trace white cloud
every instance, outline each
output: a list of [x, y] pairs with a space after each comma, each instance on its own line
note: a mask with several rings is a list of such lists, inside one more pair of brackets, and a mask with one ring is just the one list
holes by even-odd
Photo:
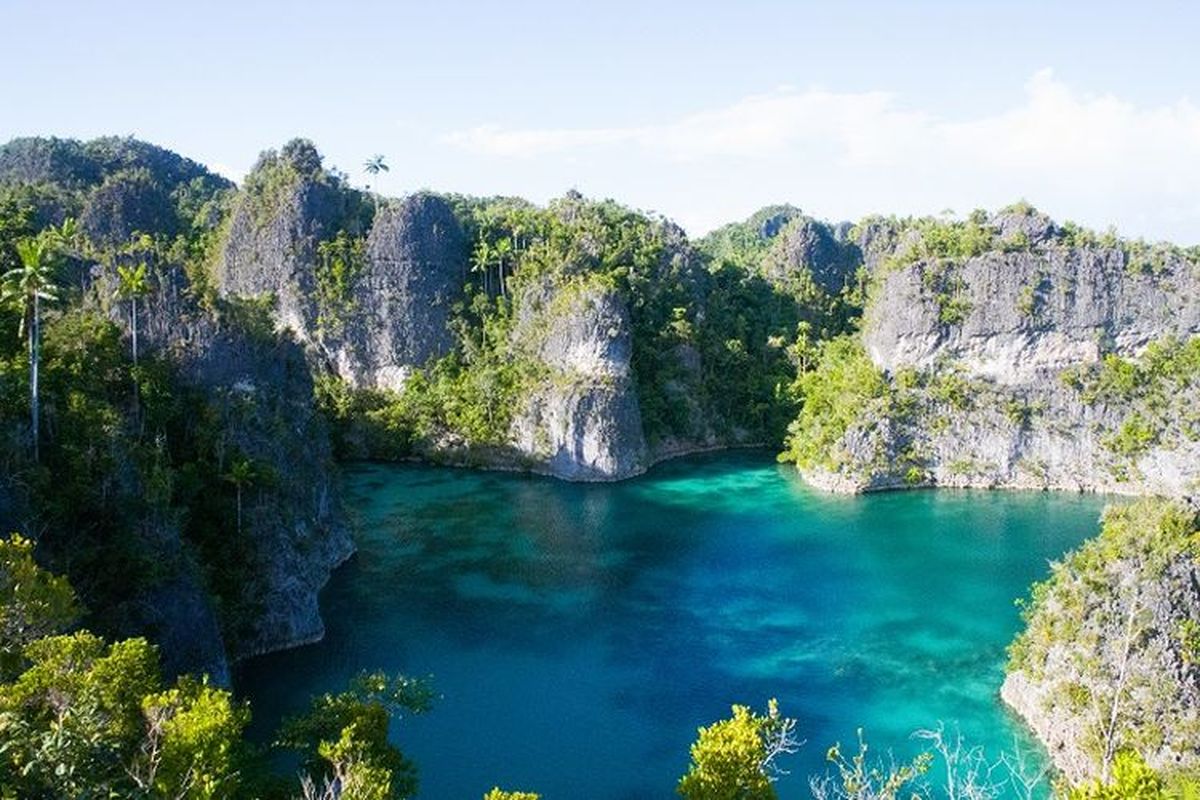
[[[1001, 204], [1023, 196], [1055, 213], [1098, 226], [1115, 222], [1131, 232], [1200, 241], [1200, 109], [1187, 99], [1156, 107], [1139, 107], [1110, 94], [1080, 94], [1043, 69], [1026, 82], [1023, 100], [1014, 106], [971, 118], [945, 118], [904, 104], [901, 97], [881, 92], [843, 93], [786, 87], [666, 122], [611, 128], [510, 128], [489, 124], [450, 134], [446, 142], [486, 159], [545, 162], [583, 157], [583, 168], [594, 170], [594, 181], [635, 205], [656, 207], [668, 214], [688, 208], [683, 223], [705, 229], [732, 206], [748, 210], [775, 199], [813, 201], [827, 213], [847, 218], [867, 211], [924, 212]], [[640, 198], [619, 190], [622, 174], [631, 186], [652, 185]], [[713, 194], [733, 193], [705, 205], [696, 198], [707, 183]], [[587, 182], [589, 176], [563, 170], [564, 183]]]
[[874, 146], [861, 135], [865, 125], [916, 123], [918, 116], [893, 110], [893, 96], [883, 93], [837, 94], [821, 91], [798, 92], [786, 87], [768, 93], [750, 96], [730, 106], [696, 113], [665, 124], [618, 128], [592, 128], [506, 129], [492, 123], [449, 134], [445, 140], [470, 151], [491, 156], [533, 158], [586, 148], [633, 145], [680, 161], [719, 157], [765, 158], [778, 156], [806, 140], [817, 143], [840, 139], [852, 153], [870, 153]]

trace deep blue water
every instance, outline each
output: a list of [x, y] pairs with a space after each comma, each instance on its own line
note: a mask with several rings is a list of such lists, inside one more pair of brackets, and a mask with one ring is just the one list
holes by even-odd
[[432, 712], [394, 724], [394, 738], [420, 767], [422, 799], [472, 800], [493, 786], [542, 792], [546, 800], [670, 798], [698, 726], [728, 715], [734, 701], [760, 708], [777, 696], [784, 712], [799, 719], [804, 748], [783, 765], [793, 773], [779, 784], [782, 799], [806, 797], [807, 774], [823, 771], [826, 749], [834, 742], [852, 743], [860, 726], [876, 752], [916, 753], [911, 731], [943, 721], [995, 754], [1024, 735], [997, 699], [1007, 644], [1020, 626], [1014, 601], [1047, 572], [1047, 563], [1095, 532], [1103, 499], [1078, 495], [944, 490], [833, 498], [814, 491], [764, 453], [744, 452], [673, 460], [635, 481], [585, 486], [535, 477], [405, 465], [360, 465], [347, 470], [348, 504], [357, 517], [359, 554], [336, 574], [321, 599], [328, 635], [318, 644], [253, 660], [238, 675], [238, 686], [252, 701], [259, 735], [315, 692], [336, 689], [359, 670], [379, 668], [432, 677], [441, 697]]

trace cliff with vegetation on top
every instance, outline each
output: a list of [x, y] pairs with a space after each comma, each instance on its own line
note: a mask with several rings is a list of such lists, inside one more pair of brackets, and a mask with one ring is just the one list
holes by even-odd
[[1200, 477], [1200, 339], [1200, 251], [1102, 237], [1069, 225], [1058, 226], [1028, 207], [1019, 206], [988, 218], [982, 214], [961, 222], [926, 221], [900, 226], [873, 221], [859, 227], [884, 252], [875, 262], [860, 335], [845, 343], [829, 344], [813, 357], [820, 367], [797, 381], [806, 406], [791, 430], [788, 453], [812, 484], [838, 492], [930, 485], [1065, 489], [1140, 494], [1189, 495]]
[[1000, 695], [1035, 731], [1064, 775], [1076, 785], [1092, 778], [1110, 781], [1118, 753], [1135, 752], [1161, 774], [1196, 774], [1200, 767], [1200, 533], [1193, 508], [1152, 499], [1111, 508], [1105, 512], [1101, 534], [1056, 564], [1049, 579], [1036, 585], [1024, 612], [1026, 628], [1010, 648], [1011, 659]]
[[11, 529], [37, 534], [40, 554], [69, 573], [90, 612], [88, 624], [113, 636], [148, 635], [161, 644], [167, 672], [201, 671], [227, 682], [229, 660], [318, 638], [322, 632], [316, 593], [353, 547], [341, 517], [326, 421], [316, 411], [309, 365], [304, 350], [275, 327], [254, 303], [217, 301], [211, 294], [210, 254], [219, 240], [233, 186], [187, 159], [135, 140], [108, 138], [85, 143], [53, 139], [18, 139], [0, 148], [0, 266], [16, 266], [15, 242], [61, 227], [47, 256], [56, 299], [42, 304], [40, 459], [33, 459], [29, 446], [29, 365], [14, 313], [0, 317], [1, 459], [0, 515]]
[[784, 208], [767, 219], [730, 227], [698, 249], [671, 223], [606, 202], [596, 203], [572, 194], [541, 209], [519, 200], [443, 197], [424, 193], [399, 201], [367, 196], [325, 168], [312, 145], [299, 141], [263, 155], [236, 200], [216, 272], [221, 293], [228, 298], [267, 298], [278, 326], [291, 330], [327, 368], [319, 380], [321, 401], [338, 425], [338, 439], [347, 456], [414, 457], [450, 463], [541, 472], [573, 480], [612, 480], [636, 475], [661, 458], [697, 449], [778, 441], [792, 410], [787, 388], [794, 370], [789, 347], [802, 319], [815, 335], [844, 328], [855, 311], [842, 299], [857, 252], [827, 226]]

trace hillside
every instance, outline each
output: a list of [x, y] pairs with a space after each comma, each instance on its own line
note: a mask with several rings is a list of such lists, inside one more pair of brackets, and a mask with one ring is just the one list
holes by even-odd
[[1194, 493], [1200, 472], [1200, 430], [1195, 412], [1200, 376], [1200, 251], [1098, 236], [1068, 224], [1058, 225], [1029, 207], [1019, 206], [992, 216], [979, 215], [963, 222], [926, 221], [901, 225], [879, 219], [858, 225], [857, 236], [887, 243], [873, 266], [860, 337], [823, 350], [818, 371], [800, 381], [813, 399], [792, 428], [788, 453], [813, 484], [840, 492], [931, 485], [1062, 489], [1179, 496]]

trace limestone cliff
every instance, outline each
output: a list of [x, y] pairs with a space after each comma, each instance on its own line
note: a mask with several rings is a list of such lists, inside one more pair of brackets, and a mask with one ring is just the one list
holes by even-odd
[[376, 213], [366, 242], [363, 269], [351, 279], [343, 316], [324, 337], [324, 345], [338, 374], [355, 386], [399, 390], [410, 371], [450, 352], [455, 343], [450, 327], [453, 304], [460, 299], [467, 276], [467, 243], [462, 227], [446, 199], [430, 194], [419, 194], [382, 206]]
[[610, 289], [581, 283], [556, 288], [540, 281], [522, 290], [517, 299], [519, 318], [513, 334], [515, 348], [531, 354], [540, 368], [513, 421], [512, 440], [516, 449], [538, 470], [569, 480], [610, 480], [644, 472], [648, 459], [638, 400], [631, 373], [632, 338], [629, 313], [622, 299]]
[[[333, 569], [354, 551], [342, 513], [327, 429], [313, 407], [313, 388], [304, 350], [287, 335], [272, 333], [269, 322], [255, 321], [259, 309], [226, 305], [213, 312], [197, 304], [179, 267], [165, 266], [155, 272], [153, 290], [140, 302], [139, 343], [144, 357], [162, 356], [172, 367], [180, 390], [189, 394], [204, 409], [196, 424], [218, 433], [215, 469], [228, 471], [234, 457], [253, 465], [255, 475], [244, 487], [240, 522], [230, 546], [240, 554], [239, 574], [250, 576], [231, 596], [220, 597], [225, 609], [219, 621], [205, 586], [212, 569], [196, 561], [182, 529], [186, 520], [170, 516], [151, 522], [161, 559], [174, 565], [167, 582], [134, 599], [130, 633], [148, 630], [161, 645], [168, 671], [206, 671], [219, 681], [228, 679], [227, 661], [320, 639], [324, 630], [316, 599]], [[128, 330], [129, 317], [124, 306], [110, 305], [114, 278], [108, 269], [93, 269], [92, 301]], [[240, 609], [235, 620], [228, 615], [233, 608]]]
[[892, 263], [880, 256], [864, 319], [862, 342], [872, 362], [887, 380], [888, 391], [874, 400], [831, 449], [826, 464], [809, 464], [804, 473], [817, 485], [842, 492], [919, 485], [1011, 487], [1186, 495], [1195, 491], [1200, 473], [1200, 434], [1192, 409], [1200, 398], [1200, 372], [1196, 372], [1194, 337], [1200, 333], [1200, 265], [1194, 253], [1164, 246], [1154, 248], [1115, 241], [1076, 241], [1036, 212], [1000, 214], [976, 229], [991, 242], [977, 254], [956, 258], [922, 257], [896, 265], [895, 259], [915, 238], [892, 237]]
[[1145, 501], [1106, 512], [1102, 533], [1055, 567], [1051, 578], [1037, 587], [1026, 614], [1027, 627], [1011, 648], [1012, 660], [1001, 693], [1003, 700], [1022, 716], [1045, 744], [1054, 763], [1072, 783], [1107, 777], [1114, 755], [1125, 748], [1137, 750], [1153, 768], [1167, 773], [1200, 767], [1200, 539], [1193, 510], [1156, 501]]

